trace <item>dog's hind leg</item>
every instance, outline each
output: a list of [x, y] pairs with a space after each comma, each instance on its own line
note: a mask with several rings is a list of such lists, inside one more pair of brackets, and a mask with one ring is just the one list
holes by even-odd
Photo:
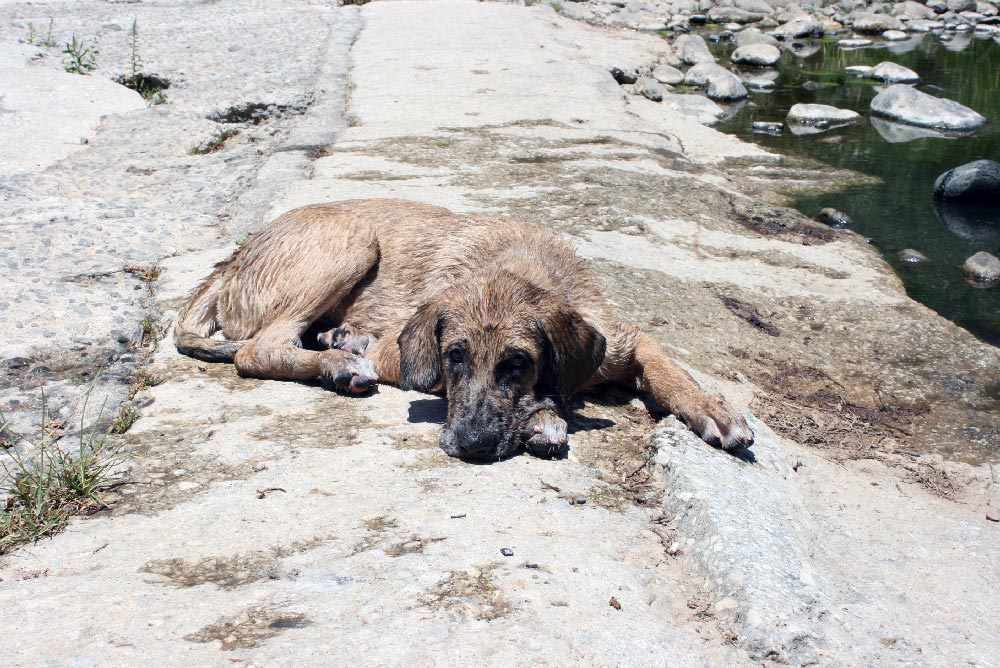
[[281, 309], [269, 317], [267, 323], [235, 354], [234, 362], [240, 375], [267, 379], [318, 380], [327, 388], [362, 393], [373, 388], [378, 378], [372, 362], [344, 350], [307, 350], [302, 347], [302, 336], [311, 325], [343, 300], [378, 260], [378, 248], [373, 238], [363, 234], [341, 240], [341, 244], [327, 252], [320, 247], [304, 247], [298, 252], [296, 264], [283, 268], [281, 286], [270, 284], [271, 292], [263, 297], [271, 303], [280, 303]]

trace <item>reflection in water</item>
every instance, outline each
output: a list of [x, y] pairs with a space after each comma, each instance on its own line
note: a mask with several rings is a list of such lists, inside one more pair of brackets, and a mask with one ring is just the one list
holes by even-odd
[[[1000, 287], [976, 290], [965, 282], [962, 271], [963, 261], [980, 250], [1000, 256], [1000, 211], [990, 214], [933, 205], [933, 182], [943, 172], [976, 159], [1000, 159], [1000, 42], [968, 34], [954, 34], [948, 43], [935, 34], [923, 34], [898, 43], [879, 42], [866, 49], [841, 49], [835, 39], [805, 40], [814, 54], [802, 58], [785, 51], [778, 65], [780, 74], [772, 91], [753, 90], [745, 109], [717, 127], [780, 153], [806, 156], [836, 167], [851, 169], [878, 177], [882, 184], [803, 198], [794, 205], [811, 218], [822, 208], [835, 207], [854, 218], [853, 230], [869, 237], [898, 272], [911, 296], [985, 340], [1000, 345]], [[875, 119], [839, 128], [833, 133], [800, 135], [786, 129], [778, 135], [754, 132], [753, 123], [783, 122], [790, 107], [797, 103], [826, 104], [867, 114], [878, 83], [844, 72], [845, 66], [873, 66], [888, 59], [920, 74], [919, 90], [957, 101], [987, 117], [987, 124], [972, 135], [945, 137], [936, 132]], [[911, 247], [930, 257], [927, 263], [914, 265], [901, 262], [897, 253]], [[727, 62], [733, 46], [723, 43], [712, 46], [721, 62]]]
[[982, 244], [987, 244], [1000, 240], [1000, 210], [995, 207], [990, 208], [978, 205], [954, 203], [942, 200], [935, 200], [933, 204], [935, 214], [938, 220], [953, 233], [965, 239]]
[[971, 135], [972, 132], [963, 133], [951, 132], [947, 133], [937, 130], [898, 123], [873, 116], [869, 119], [871, 124], [881, 137], [889, 143], [903, 143], [926, 138], [948, 139]]

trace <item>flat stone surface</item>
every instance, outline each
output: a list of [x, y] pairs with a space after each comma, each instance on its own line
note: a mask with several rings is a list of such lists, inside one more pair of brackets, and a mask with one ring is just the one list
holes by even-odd
[[[609, 390], [581, 400], [566, 461], [520, 457], [480, 467], [449, 459], [436, 447], [445, 401], [388, 387], [367, 398], [343, 398], [311, 385], [239, 378], [231, 365], [208, 365], [177, 355], [166, 338], [145, 367], [156, 384], [136, 397], [141, 417], [122, 439], [131, 482], [108, 496], [114, 509], [74, 521], [64, 533], [0, 558], [0, 656], [11, 665], [180, 666], [385, 666], [753, 666], [772, 659], [826, 666], [990, 664], [995, 654], [999, 544], [981, 498], [982, 469], [951, 467], [961, 504], [934, 496], [918, 481], [936, 471], [927, 452], [989, 437], [996, 413], [974, 410], [1000, 361], [996, 352], [909, 300], [892, 272], [862, 238], [822, 227], [776, 205], [773, 182], [813, 185], [844, 176], [787, 167], [770, 154], [699, 124], [718, 118], [719, 106], [701, 96], [669, 94], [659, 103], [625, 93], [608, 72], [670, 61], [674, 51], [658, 36], [602, 31], [560, 16], [550, 7], [468, 2], [273, 5], [164, 3], [47, 5], [59, 25], [120, 25], [101, 51], [111, 67], [127, 62], [126, 32], [137, 15], [150, 69], [175, 80], [165, 105], [105, 119], [86, 146], [42, 172], [9, 179], [4, 232], [14, 254], [48, 264], [6, 269], [28, 307], [62, 291], [100, 297], [102, 311], [73, 320], [95, 346], [108, 345], [104, 312], [167, 328], [183, 296], [265, 218], [302, 204], [351, 197], [402, 197], [538, 222], [572, 239], [615, 306], [664, 345], [701, 383], [745, 409], [781, 402], [768, 427], [757, 421], [756, 464], [713, 450], [671, 419], [661, 425], [632, 397]], [[839, 441], [805, 449], [790, 438], [837, 413], [781, 393], [836, 389], [845, 402], [933, 401], [928, 410], [880, 443], [878, 452], [914, 448], [913, 471], [866, 460], [825, 461]], [[4, 340], [5, 363], [22, 344], [40, 362], [84, 344], [38, 333]], [[0, 41], [15, 41], [38, 7], [3, 4]], [[222, 124], [205, 117], [250, 103], [272, 110], [260, 124]], [[90, 271], [85, 248], [113, 273], [72, 292], [75, 263]], [[3, 406], [38, 395], [5, 364]], [[163, 265], [151, 287], [119, 267], [123, 260]], [[61, 387], [71, 396], [85, 387], [69, 367]], [[234, 129], [213, 154], [187, 152]], [[845, 441], [881, 432], [868, 422]], [[93, 246], [58, 246], [73, 233]], [[18, 404], [22, 418], [38, 405]]]

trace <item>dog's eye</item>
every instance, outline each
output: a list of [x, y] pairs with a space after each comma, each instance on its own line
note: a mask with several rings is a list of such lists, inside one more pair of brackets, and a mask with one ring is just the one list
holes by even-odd
[[458, 348], [454, 348], [449, 351], [448, 356], [449, 359], [452, 364], [460, 364], [465, 361], [465, 353], [462, 349]]
[[530, 366], [531, 360], [525, 355], [518, 354], [511, 357], [509, 361], [509, 364], [512, 369], [519, 370], [525, 369]]

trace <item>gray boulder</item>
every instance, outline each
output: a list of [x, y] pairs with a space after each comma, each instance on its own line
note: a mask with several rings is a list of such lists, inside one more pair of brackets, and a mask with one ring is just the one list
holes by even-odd
[[811, 15], [799, 15], [775, 29], [771, 34], [775, 37], [781, 40], [789, 40], [808, 36], [821, 35], [823, 32], [822, 23]]
[[757, 22], [764, 18], [763, 14], [752, 13], [735, 7], [715, 7], [708, 11], [708, 18], [711, 22], [723, 24], [728, 23], [732, 23], [743, 24]]
[[725, 75], [721, 75], [711, 78], [705, 93], [711, 100], [726, 101], [732, 101], [744, 99], [748, 97], [748, 92], [739, 79], [733, 73], [726, 71]]
[[692, 65], [696, 65], [700, 63], [715, 63], [715, 58], [711, 53], [704, 39], [698, 35], [688, 34], [678, 37], [674, 44], [674, 48], [678, 56], [685, 64]]
[[893, 84], [882, 90], [870, 103], [872, 113], [894, 121], [921, 127], [955, 131], [969, 131], [976, 130], [984, 124], [986, 119], [976, 112], [954, 101], [929, 95], [904, 84]]
[[898, 19], [892, 16], [884, 14], [864, 14], [855, 19], [853, 25], [853, 29], [857, 32], [869, 34], [880, 34], [888, 30], [905, 30], [905, 25]]
[[771, 4], [762, 0], [735, 0], [734, 6], [745, 11], [759, 14], [770, 15], [774, 13], [774, 9]]
[[760, 43], [769, 44], [776, 47], [779, 43], [773, 36], [765, 34], [755, 27], [748, 27], [735, 35], [734, 40], [737, 47], [743, 47], [752, 44]]
[[966, 276], [976, 282], [988, 284], [992, 284], [1000, 282], [1000, 259], [993, 255], [984, 251], [980, 251], [967, 259], [963, 266], [963, 270]]
[[838, 46], [845, 48], [861, 48], [873, 45], [872, 40], [864, 38], [850, 38], [848, 39], [843, 39], [838, 41]]
[[920, 78], [918, 74], [905, 67], [889, 61], [884, 61], [875, 66], [868, 75], [872, 78], [888, 83], [913, 83], [919, 81]]
[[684, 82], [687, 85], [699, 87], [707, 86], [712, 77], [723, 76], [729, 71], [716, 63], [711, 63], [700, 63], [688, 69], [685, 75]]
[[921, 3], [910, 0], [900, 3], [895, 6], [892, 13], [896, 16], [903, 16], [912, 19], [934, 19], [936, 15], [932, 9]]
[[652, 77], [661, 84], [676, 85], [684, 82], [684, 74], [681, 70], [669, 65], [660, 65], [653, 70]]
[[770, 66], [778, 62], [781, 56], [779, 49], [775, 46], [762, 43], [756, 43], [740, 47], [735, 50], [731, 57], [732, 61], [736, 63], [744, 64], [762, 67]]
[[934, 184], [934, 198], [939, 199], [975, 203], [1000, 207], [1000, 163], [985, 159], [971, 162], [949, 170], [938, 177]]
[[657, 102], [661, 102], [668, 91], [663, 85], [651, 77], [647, 76], [642, 76], [634, 85], [635, 92], [650, 100]]

